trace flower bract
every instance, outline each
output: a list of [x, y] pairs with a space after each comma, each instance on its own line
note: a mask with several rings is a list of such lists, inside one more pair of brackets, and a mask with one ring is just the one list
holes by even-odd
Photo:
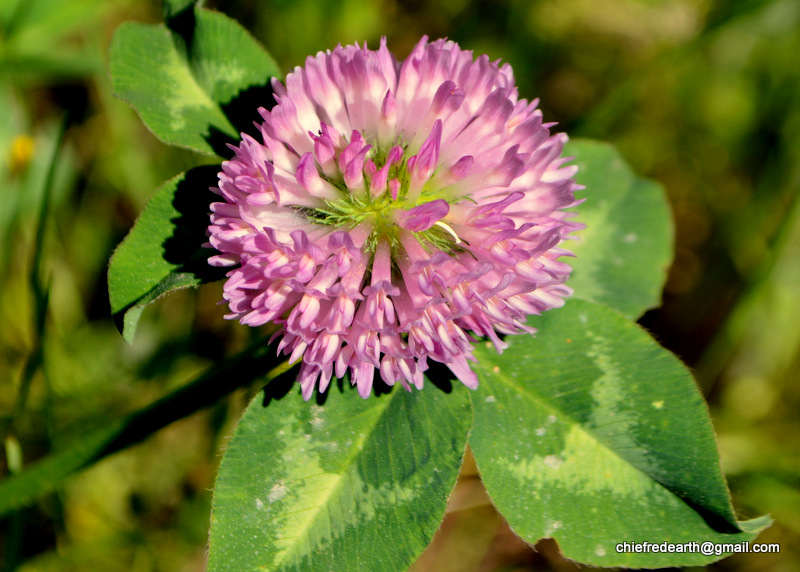
[[378, 51], [355, 44], [315, 55], [287, 76], [285, 85], [273, 81], [277, 103], [269, 110], [261, 108], [260, 141], [245, 134], [232, 159], [223, 163], [216, 191], [223, 200], [212, 204], [210, 244], [220, 252], [209, 260], [212, 265], [231, 267], [223, 292], [232, 318], [253, 327], [271, 322], [278, 325], [279, 351], [302, 363], [298, 379], [307, 400], [316, 388], [324, 392], [333, 377], [349, 376], [363, 397], [369, 396], [376, 374], [387, 383], [420, 388], [430, 361], [445, 363], [464, 384], [474, 389], [479, 381], [470, 367], [474, 343], [485, 336], [502, 352], [504, 335], [536, 331], [526, 323], [527, 317], [561, 305], [571, 291], [564, 283], [571, 272], [562, 243], [579, 225], [568, 220], [577, 187], [572, 178], [576, 170], [560, 155], [567, 136], [551, 132], [535, 102], [519, 99], [511, 67], [462, 49], [453, 41], [421, 39], [406, 60], [399, 64], [383, 40]]

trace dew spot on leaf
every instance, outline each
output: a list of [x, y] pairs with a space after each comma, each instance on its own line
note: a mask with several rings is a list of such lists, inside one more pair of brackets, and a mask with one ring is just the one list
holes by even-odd
[[[276, 502], [284, 498], [287, 494], [288, 490], [284, 484], [279, 482], [277, 483], [271, 488], [267, 498], [270, 503]], [[263, 506], [263, 503], [260, 504]]]
[[550, 468], [554, 469], [558, 469], [561, 465], [563, 461], [555, 455], [549, 455], [544, 458], [544, 465]]

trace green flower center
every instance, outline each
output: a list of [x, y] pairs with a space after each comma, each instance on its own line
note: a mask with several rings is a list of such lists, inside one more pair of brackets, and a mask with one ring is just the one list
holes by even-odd
[[[380, 242], [385, 241], [390, 245], [392, 257], [401, 254], [403, 249], [399, 237], [401, 227], [396, 224], [394, 211], [400, 210], [405, 211], [437, 199], [447, 200], [451, 204], [460, 198], [451, 198], [440, 188], [435, 188], [429, 183], [434, 179], [435, 171], [414, 201], [409, 199], [410, 176], [405, 155], [400, 162], [389, 169], [387, 188], [375, 197], [370, 191], [370, 178], [365, 172], [363, 188], [357, 189], [348, 188], [341, 173], [336, 177], [320, 176], [341, 191], [341, 197], [337, 200], [325, 200], [323, 207], [302, 209], [310, 222], [350, 230], [366, 222], [373, 228], [363, 248], [369, 253], [373, 253]], [[429, 229], [413, 233], [426, 250], [432, 251], [439, 250], [449, 253], [459, 250], [461, 241], [453, 230], [444, 222], [437, 222]], [[375, 163], [377, 169], [381, 169], [386, 163], [388, 151], [374, 148], [366, 156]], [[397, 198], [392, 198], [391, 181], [396, 181]]]

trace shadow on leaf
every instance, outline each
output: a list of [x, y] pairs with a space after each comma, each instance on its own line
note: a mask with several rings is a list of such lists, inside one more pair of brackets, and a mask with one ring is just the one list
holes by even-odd
[[452, 393], [453, 389], [453, 380], [455, 376], [449, 368], [444, 364], [431, 360], [429, 363], [429, 367], [425, 374], [426, 379], [443, 393], [448, 394]]
[[216, 155], [226, 160], [233, 158], [234, 153], [228, 145], [238, 145], [240, 141], [229, 134], [221, 130], [214, 125], [208, 124], [207, 133], [202, 135], [203, 138]]
[[279, 401], [288, 395], [294, 387], [299, 369], [299, 364], [298, 364], [270, 381], [263, 389], [262, 407], [268, 407], [272, 401]]
[[221, 105], [222, 110], [237, 131], [247, 133], [255, 137], [259, 134], [253, 123], [262, 121], [258, 108], [263, 107], [268, 110], [272, 109], [276, 103], [274, 96], [274, 91], [270, 82], [270, 78], [266, 78], [266, 85], [253, 85], [241, 91], [228, 102]]
[[210, 223], [210, 203], [215, 199], [209, 188], [217, 185], [217, 177], [220, 167], [215, 165], [195, 167], [187, 172], [183, 180], [177, 185], [172, 202], [173, 206], [180, 214], [170, 220], [174, 230], [172, 235], [163, 244], [163, 256], [166, 261], [177, 266], [175, 271], [193, 274], [203, 283], [223, 279], [227, 270], [208, 265], [208, 258], [217, 251], [201, 246], [207, 242], [207, 229]]
[[184, 56], [191, 53], [192, 46], [194, 39], [196, 28], [196, 23], [195, 6], [194, 2], [190, 2], [182, 7], [173, 7], [168, 3], [165, 7], [165, 23], [167, 27], [172, 33], [173, 38], [179, 50], [182, 51]]

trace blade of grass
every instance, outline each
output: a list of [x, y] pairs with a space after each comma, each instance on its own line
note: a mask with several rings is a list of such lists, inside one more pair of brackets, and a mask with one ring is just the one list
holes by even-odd
[[43, 256], [45, 235], [49, 213], [49, 208], [58, 160], [63, 144], [64, 136], [70, 120], [68, 115], [63, 119], [56, 136], [56, 141], [44, 185], [37, 219], [29, 277], [29, 283], [33, 295], [34, 311], [34, 337], [32, 341], [32, 350], [23, 368], [19, 386], [16, 404], [11, 417], [6, 420], [6, 425], [3, 429], [4, 434], [16, 418], [24, 411], [32, 382], [43, 361], [43, 341], [45, 333], [47, 312], [49, 297], [49, 288], [46, 284], [47, 280], [43, 276]]
[[214, 366], [194, 380], [153, 403], [111, 424], [96, 430], [76, 440], [75, 444], [64, 450], [51, 455], [29, 469], [0, 483], [0, 516], [30, 504], [54, 489], [70, 476], [108, 456], [140, 442], [156, 431], [205, 407], [237, 389], [251, 384], [261, 378], [268, 382], [286, 373], [291, 367], [274, 354], [274, 347], [260, 340], [239, 354], [225, 360]]
[[695, 369], [697, 379], [706, 395], [711, 393], [723, 370], [741, 345], [756, 314], [771, 302], [770, 293], [780, 281], [778, 274], [784, 267], [792, 265], [793, 249], [800, 234], [800, 195], [796, 195], [779, 228], [768, 255], [764, 257], [759, 267], [754, 273], [740, 299], [709, 345]]
[[[49, 295], [48, 279], [44, 278], [43, 260], [45, 234], [49, 215], [49, 208], [58, 160], [63, 146], [64, 136], [71, 119], [68, 112], [62, 121], [57, 134], [42, 192], [33, 244], [33, 251], [28, 279], [33, 296], [34, 312], [34, 322], [32, 348], [23, 367], [16, 402], [11, 415], [3, 420], [2, 429], [6, 444], [17, 443], [12, 466], [12, 456], [8, 454], [9, 469], [13, 474], [20, 472], [23, 461], [23, 453], [11, 431], [15, 422], [25, 409], [33, 380], [42, 367], [44, 360], [44, 342]], [[5, 563], [8, 570], [15, 569], [19, 561], [23, 540], [23, 525], [19, 515], [14, 515], [11, 520], [11, 531], [5, 549], [6, 554]], [[47, 390], [49, 394], [49, 384]]]

